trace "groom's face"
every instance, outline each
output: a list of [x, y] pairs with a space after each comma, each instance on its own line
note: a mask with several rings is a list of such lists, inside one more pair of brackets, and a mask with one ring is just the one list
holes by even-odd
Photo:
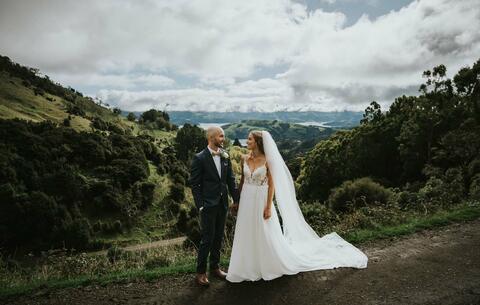
[[219, 130], [215, 135], [213, 138], [213, 144], [217, 147], [223, 147], [224, 142], [225, 138], [224, 139], [224, 134], [223, 130]]

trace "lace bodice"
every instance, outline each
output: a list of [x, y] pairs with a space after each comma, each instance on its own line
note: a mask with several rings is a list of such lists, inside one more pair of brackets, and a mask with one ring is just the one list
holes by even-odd
[[267, 175], [267, 168], [265, 164], [254, 169], [252, 174], [246, 160], [244, 160], [243, 170], [244, 172], [244, 183], [247, 184], [251, 184], [260, 186], [265, 185], [267, 185], [268, 180]]

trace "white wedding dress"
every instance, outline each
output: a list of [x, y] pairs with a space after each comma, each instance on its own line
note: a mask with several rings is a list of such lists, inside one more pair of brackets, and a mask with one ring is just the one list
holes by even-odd
[[[266, 159], [270, 169], [274, 184], [275, 190], [274, 202], [272, 203], [271, 218], [264, 220], [263, 213], [268, 195], [268, 185], [267, 168], [264, 164], [251, 172], [246, 161], [243, 166], [244, 181], [241, 193], [229, 266], [226, 279], [231, 282], [266, 280], [271, 280], [286, 274], [296, 274], [300, 272], [341, 267], [367, 268], [368, 257], [357, 248], [340, 237], [337, 233], [333, 232], [320, 238], [316, 233], [305, 221], [296, 200], [293, 182], [289, 171], [279, 153], [275, 143], [268, 132], [262, 131]], [[282, 219], [283, 231], [276, 211], [275, 202], [279, 209]]]

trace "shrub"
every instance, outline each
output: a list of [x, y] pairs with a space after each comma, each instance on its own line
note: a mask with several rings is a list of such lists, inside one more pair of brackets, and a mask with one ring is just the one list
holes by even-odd
[[418, 199], [418, 193], [409, 191], [410, 190], [404, 190], [397, 193], [394, 193], [394, 197], [393, 201], [397, 202], [400, 208], [405, 210], [413, 207], [417, 205], [416, 204]]
[[122, 231], [122, 224], [120, 220], [116, 220], [113, 224], [114, 230], [119, 233], [123, 232]]
[[426, 205], [431, 205], [444, 206], [454, 204], [462, 200], [465, 195], [465, 191], [464, 180], [462, 172], [459, 168], [449, 168], [444, 173], [440, 172], [430, 176], [424, 186], [419, 190], [418, 195], [421, 204]]
[[184, 187], [182, 184], [178, 183], [174, 183], [171, 187], [170, 191], [170, 195], [171, 199], [177, 202], [182, 202], [185, 198]]
[[346, 181], [340, 186], [333, 189], [327, 201], [331, 209], [337, 212], [350, 212], [359, 207], [366, 206], [371, 204], [378, 205], [386, 204], [393, 194], [390, 190], [375, 182], [368, 177], [364, 177], [352, 181], [350, 180]]
[[130, 121], [135, 121], [136, 119], [136, 117], [134, 113], [130, 112], [127, 116], [127, 119]]
[[299, 202], [300, 206], [305, 219], [310, 226], [319, 234], [328, 233], [329, 229], [336, 223], [338, 222], [339, 218], [337, 214], [326, 205], [319, 202]]
[[125, 254], [125, 250], [122, 248], [116, 245], [112, 245], [107, 251], [107, 256], [108, 260], [112, 263], [114, 263], [122, 258]]
[[480, 174], [478, 174], [473, 177], [473, 178], [469, 188], [469, 195], [471, 199], [480, 200]]
[[186, 231], [187, 241], [188, 241], [198, 248], [200, 244], [201, 236], [200, 225], [199, 218], [193, 218], [187, 221]]
[[71, 126], [71, 122], [69, 118], [65, 118], [63, 121], [63, 125], [67, 127], [70, 127]]
[[77, 218], [70, 223], [65, 226], [64, 232], [62, 237], [64, 238], [65, 242], [68, 247], [72, 247], [76, 249], [84, 249], [88, 247], [90, 242], [91, 236], [91, 227], [89, 221], [84, 217], [80, 218]]

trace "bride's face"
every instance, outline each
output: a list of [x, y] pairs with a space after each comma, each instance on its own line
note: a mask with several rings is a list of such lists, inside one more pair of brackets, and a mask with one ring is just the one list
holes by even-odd
[[247, 143], [247, 149], [252, 150], [254, 150], [256, 147], [257, 146], [254, 138], [251, 133], [248, 136], [246, 143]]

